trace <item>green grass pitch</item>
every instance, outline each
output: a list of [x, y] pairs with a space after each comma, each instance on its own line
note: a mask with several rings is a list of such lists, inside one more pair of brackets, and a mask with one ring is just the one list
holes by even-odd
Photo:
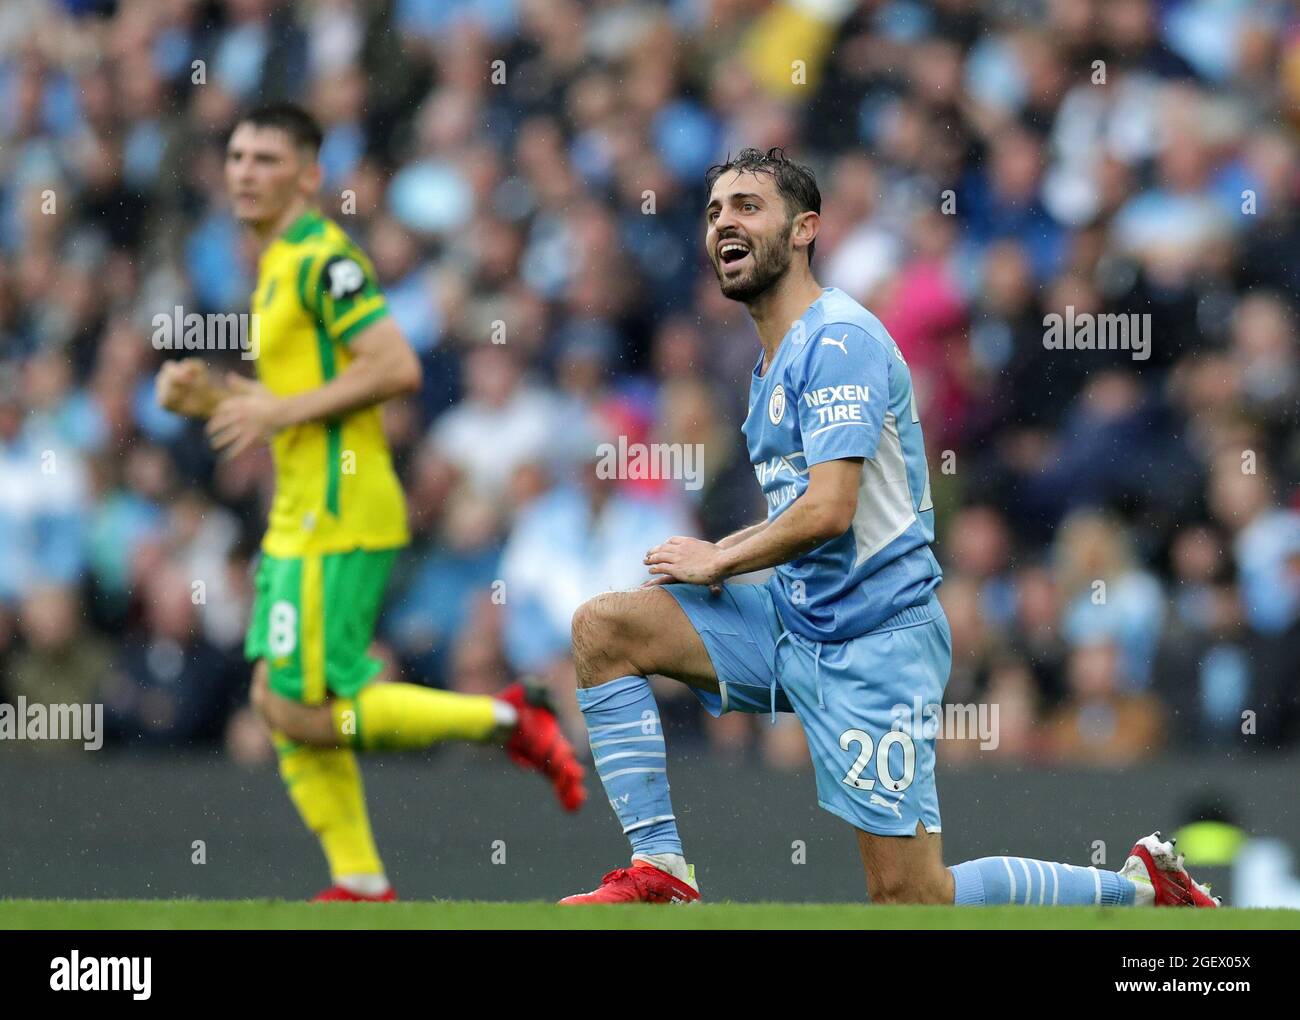
[[717, 903], [678, 907], [627, 907], [561, 908], [542, 902], [513, 903], [446, 901], [385, 904], [315, 904], [268, 900], [226, 901], [180, 900], [86, 901], [0, 900], [0, 929], [715, 929], [1265, 929], [1300, 929], [1300, 910], [1206, 910], [1058, 907], [995, 907], [979, 908], [870, 906], [855, 904]]

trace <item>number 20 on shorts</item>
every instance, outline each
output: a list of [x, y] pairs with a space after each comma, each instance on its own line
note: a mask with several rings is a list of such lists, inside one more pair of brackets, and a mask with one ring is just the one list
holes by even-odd
[[[870, 762], [874, 751], [876, 762], [876, 773], [882, 785], [891, 792], [901, 792], [911, 786], [915, 776], [915, 745], [910, 734], [900, 730], [890, 730], [881, 739], [877, 747], [870, 735], [862, 729], [846, 729], [840, 736], [839, 745], [842, 750], [849, 751], [855, 743], [860, 746], [860, 752], [842, 780], [845, 785], [861, 790], [872, 791], [877, 781], [860, 775]], [[901, 746], [903, 751], [903, 775], [896, 778], [890, 771], [890, 750], [895, 745]]]

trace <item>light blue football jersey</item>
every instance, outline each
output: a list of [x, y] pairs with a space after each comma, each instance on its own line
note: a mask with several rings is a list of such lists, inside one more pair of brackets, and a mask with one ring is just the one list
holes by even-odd
[[743, 426], [750, 459], [766, 498], [769, 521], [785, 511], [807, 488], [811, 466], [836, 459], [863, 458], [864, 464], [854, 520], [846, 533], [777, 568], [768, 583], [785, 627], [813, 641], [841, 641], [865, 634], [906, 608], [925, 604], [942, 580], [941, 570], [930, 548], [934, 535], [934, 518], [923, 439], [910, 373], [898, 347], [877, 318], [842, 291], [828, 287], [784, 337], [765, 375], [761, 353], [752, 375], [748, 415]]

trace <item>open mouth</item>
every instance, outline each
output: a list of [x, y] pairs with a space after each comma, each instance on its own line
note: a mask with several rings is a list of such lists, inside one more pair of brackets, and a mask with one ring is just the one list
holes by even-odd
[[739, 262], [750, 254], [750, 247], [742, 241], [729, 240], [721, 243], [718, 247], [718, 258], [721, 263], [729, 266]]

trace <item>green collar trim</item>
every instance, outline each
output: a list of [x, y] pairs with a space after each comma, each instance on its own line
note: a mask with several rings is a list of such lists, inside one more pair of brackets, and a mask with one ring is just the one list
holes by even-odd
[[292, 244], [300, 243], [309, 237], [320, 232], [324, 229], [324, 220], [318, 210], [310, 209], [302, 214], [280, 235], [280, 239]]

